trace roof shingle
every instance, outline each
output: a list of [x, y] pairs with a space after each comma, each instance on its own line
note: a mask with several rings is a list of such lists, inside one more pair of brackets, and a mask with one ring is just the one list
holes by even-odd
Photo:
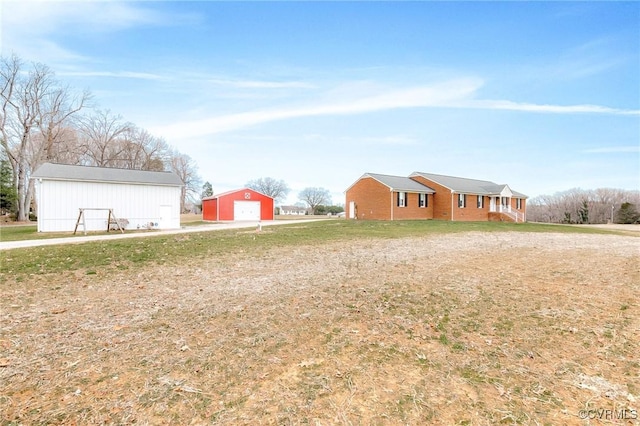
[[371, 173], [365, 173], [364, 177], [370, 177], [377, 180], [387, 186], [393, 191], [402, 191], [418, 193], [435, 193], [434, 190], [414, 180], [407, 177], [387, 175]]
[[30, 176], [33, 178], [55, 180], [84, 181], [128, 183], [137, 184], [149, 184], [167, 186], [182, 186], [183, 184], [179, 177], [173, 172], [163, 172], [97, 167], [48, 163], [44, 163]]
[[[458, 193], [466, 193], [488, 195], [498, 195], [509, 185], [503, 184], [499, 184], [489, 181], [450, 176], [420, 172], [415, 172], [410, 175], [413, 176], [421, 176], [432, 181], [433, 181]], [[520, 198], [527, 198], [527, 196], [509, 188], [513, 195]]]

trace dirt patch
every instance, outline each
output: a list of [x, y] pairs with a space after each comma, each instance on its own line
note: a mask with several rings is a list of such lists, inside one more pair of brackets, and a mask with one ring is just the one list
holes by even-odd
[[34, 276], [27, 282], [4, 282], [0, 308], [0, 417], [4, 423], [95, 424], [498, 424], [593, 424], [600, 409], [623, 415], [625, 424], [637, 424], [640, 393], [640, 282], [640, 239], [628, 236], [522, 233], [468, 233], [464, 234], [269, 250], [252, 258], [242, 253], [171, 267], [155, 267], [102, 275]]

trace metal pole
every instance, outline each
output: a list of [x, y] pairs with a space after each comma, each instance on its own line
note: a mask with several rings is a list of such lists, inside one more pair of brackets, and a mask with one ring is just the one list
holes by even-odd
[[612, 205], [611, 212], [611, 222], [613, 225], [614, 221], [614, 213], [615, 205]]

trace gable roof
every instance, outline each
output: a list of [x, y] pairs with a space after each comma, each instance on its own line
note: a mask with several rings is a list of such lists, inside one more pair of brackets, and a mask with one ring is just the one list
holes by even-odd
[[184, 186], [179, 177], [173, 172], [166, 172], [148, 171], [100, 167], [45, 163], [38, 168], [31, 176], [30, 178], [52, 180], [79, 181], [106, 182], [137, 184], [149, 184], [167, 186]]
[[[421, 183], [407, 177], [389, 175], [370, 173], [366, 173], [357, 180], [359, 181], [364, 178], [372, 178], [386, 186], [389, 187], [390, 191], [401, 192], [424, 193], [432, 194], [436, 191]], [[350, 186], [347, 190], [351, 188]]]
[[505, 196], [512, 196], [520, 198], [528, 198], [527, 196], [518, 192], [511, 190], [507, 184], [499, 184], [489, 181], [450, 176], [429, 173], [415, 172], [409, 176], [420, 176], [437, 183], [457, 193], [465, 193], [486, 195]]
[[274, 198], [270, 196], [250, 188], [244, 188], [239, 189], [226, 191], [218, 194], [215, 194], [211, 196], [203, 198], [202, 201], [215, 199], [231, 194], [244, 191], [251, 191], [257, 194], [261, 195], [265, 197], [272, 198]]

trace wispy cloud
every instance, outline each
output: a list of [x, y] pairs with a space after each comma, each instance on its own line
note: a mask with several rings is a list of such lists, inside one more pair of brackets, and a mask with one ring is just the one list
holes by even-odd
[[60, 1], [32, 0], [28, 1], [4, 0], [2, 4], [2, 29], [0, 41], [0, 50], [2, 54], [16, 53], [24, 59], [42, 62], [50, 65], [71, 60], [88, 60], [84, 56], [66, 48], [56, 41], [57, 37], [70, 33], [87, 35], [113, 32], [140, 26], [175, 26], [188, 22], [192, 23], [200, 20], [197, 16], [186, 14], [167, 13], [157, 8], [148, 7], [142, 2], [104, 1]]
[[[187, 83], [201, 87], [205, 84], [208, 84], [222, 88], [233, 89], [265, 90], [294, 89], [318, 89], [317, 85], [302, 81], [249, 80], [237, 79], [213, 78], [206, 75], [200, 75], [189, 72], [171, 72], [157, 73], [126, 71], [94, 71], [87, 69], [85, 70], [73, 70], [56, 72], [58, 76], [67, 77], [98, 78], [109, 78], [126, 79], [145, 80], [161, 82], [174, 82], [179, 84], [179, 87], [188, 87]], [[241, 97], [243, 92], [234, 92], [236, 97]]]
[[354, 141], [361, 144], [366, 145], [375, 145], [398, 146], [413, 146], [418, 144], [418, 140], [416, 138], [403, 135], [391, 135], [393, 136], [375, 137], [350, 138], [349, 142], [353, 143]]
[[[363, 136], [343, 136], [337, 138], [331, 135], [330, 139], [338, 145], [343, 146], [347, 145], [352, 146], [356, 145], [363, 146], [416, 146], [420, 141], [414, 137], [400, 134], [401, 135], [392, 135], [371, 137]], [[302, 140], [310, 142], [325, 141], [329, 138], [325, 135], [319, 134], [309, 134], [302, 136]]]
[[80, 77], [101, 77], [114, 78], [137, 79], [159, 81], [170, 79], [168, 77], [156, 74], [124, 71], [117, 72], [101, 71], [64, 71], [57, 74], [61, 76]]
[[551, 82], [564, 84], [568, 82], [585, 81], [592, 77], [605, 76], [623, 70], [627, 67], [632, 66], [638, 62], [637, 48], [629, 48], [624, 39], [612, 35], [595, 38], [557, 52], [557, 57], [550, 58], [544, 57], [540, 61], [533, 58], [529, 61], [518, 63], [508, 70], [509, 74], [507, 77], [516, 77], [528, 85], [535, 84], [539, 86]]
[[244, 89], [287, 89], [292, 88], [311, 89], [316, 88], [316, 86], [306, 82], [298, 81], [270, 81], [248, 80], [237, 80], [215, 79], [209, 79], [208, 82], [220, 86]]
[[308, 106], [256, 111], [207, 118], [185, 122], [180, 122], [151, 129], [152, 133], [160, 134], [168, 138], [187, 138], [226, 132], [263, 123], [287, 119], [315, 116], [340, 115], [347, 115], [404, 108], [445, 106], [456, 101], [472, 96], [481, 85], [481, 81], [473, 79], [456, 80], [429, 86], [420, 86], [386, 91], [371, 95], [348, 99], [344, 99]]
[[557, 62], [546, 69], [546, 73], [558, 77], [563, 77], [569, 79], [578, 79], [598, 75], [622, 66], [635, 60], [634, 56], [632, 56], [620, 50], [618, 41], [613, 36], [606, 36], [593, 39], [576, 46], [568, 51], [559, 58]]
[[584, 150], [583, 153], [597, 153], [595, 154], [604, 153], [604, 154], [611, 153], [640, 153], [640, 144], [635, 146], [627, 146], [607, 147], [595, 148]]
[[27, 33], [33, 36], [40, 36], [60, 32], [77, 32], [79, 28], [88, 33], [109, 32], [144, 25], [174, 25], [184, 20], [185, 15], [168, 14], [156, 9], [146, 7], [143, 2], [101, 1], [32, 1], [3, 1], [3, 26], [5, 31]]
[[[151, 128], [152, 132], [168, 138], [189, 138], [228, 132], [268, 122], [314, 116], [345, 115], [360, 114], [386, 110], [409, 108], [447, 108], [501, 110], [535, 113], [562, 114], [605, 114], [629, 116], [640, 116], [640, 111], [619, 109], [596, 105], [559, 105], [522, 103], [505, 100], [478, 100], [473, 97], [482, 85], [482, 81], [477, 79], [458, 79], [434, 85], [382, 90], [378, 89], [378, 93], [348, 97], [332, 97], [333, 101], [327, 99], [316, 104], [269, 109], [210, 117], [193, 120], [177, 122], [168, 125]], [[344, 93], [344, 89], [333, 92]]]
[[504, 110], [541, 113], [568, 114], [582, 113], [603, 114], [640, 116], [640, 110], [632, 110], [612, 108], [603, 106], [586, 104], [578, 105], [558, 105], [542, 104], [522, 103], [505, 100], [472, 100], [457, 104], [457, 106], [465, 108], [500, 110]]

